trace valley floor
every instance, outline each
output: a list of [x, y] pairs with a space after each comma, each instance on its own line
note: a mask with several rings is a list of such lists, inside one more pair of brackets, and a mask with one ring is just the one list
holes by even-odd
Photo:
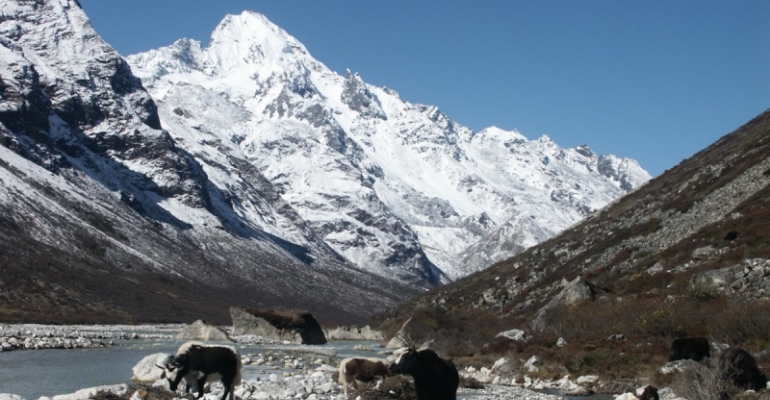
[[[140, 384], [130, 377], [144, 356], [160, 353], [172, 354], [181, 342], [173, 338], [184, 325], [100, 326], [10, 325], [0, 325], [0, 338], [8, 343], [10, 338], [14, 338], [13, 342], [24, 344], [15, 351], [0, 351], [0, 375], [4, 378], [0, 385], [0, 400], [82, 400], [90, 398], [149, 400], [159, 398], [170, 399], [177, 397], [161, 385], [165, 380]], [[372, 355], [383, 356], [374, 342], [333, 342], [323, 346], [299, 346], [252, 339], [235, 342], [244, 360], [244, 382], [235, 389], [239, 399], [269, 399], [344, 400], [343, 388], [334, 380], [338, 359], [354, 355]], [[460, 388], [458, 398], [480, 400], [518, 399], [533, 400], [556, 400], [562, 397], [514, 387], [498, 385], [487, 385], [482, 389]], [[44, 345], [60, 338], [83, 342], [99, 343], [99, 347], [85, 348], [70, 347], [71, 350], [54, 350]], [[401, 399], [393, 394], [369, 390], [355, 393], [363, 399]], [[206, 398], [212, 400], [221, 396], [221, 385], [213, 385]], [[31, 382], [31, 376], [49, 376], [49, 385], [41, 381]], [[94, 380], [77, 383], [84, 375], [93, 375]], [[103, 385], [99, 375], [113, 384]], [[68, 388], [65, 382], [72, 382]]]

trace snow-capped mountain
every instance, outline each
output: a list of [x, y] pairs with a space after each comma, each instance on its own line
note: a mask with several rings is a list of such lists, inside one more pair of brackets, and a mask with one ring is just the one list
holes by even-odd
[[[0, 263], [3, 269], [1, 300], [4, 318], [56, 321], [188, 321], [203, 317], [224, 324], [229, 305], [307, 308], [328, 321], [353, 321], [414, 294], [418, 288], [356, 268], [317, 236], [316, 232], [281, 195], [286, 191], [265, 178], [233, 139], [182, 124], [183, 119], [160, 118], [156, 104], [123, 58], [97, 35], [76, 0], [33, 1], [0, 1]], [[213, 111], [197, 115], [208, 124], [233, 123], [250, 116], [220, 96], [200, 97]], [[216, 115], [214, 107], [233, 111], [228, 115]]]
[[542, 241], [650, 178], [633, 160], [594, 155], [589, 148], [562, 149], [546, 137], [531, 141], [519, 133], [490, 128], [477, 133], [457, 124], [435, 107], [405, 102], [391, 89], [368, 86], [357, 73], [336, 74], [314, 59], [298, 41], [260, 15], [250, 12], [227, 16], [216, 29], [207, 47], [188, 39], [125, 60], [96, 34], [76, 0], [37, 2], [9, 0], [0, 4], [0, 254], [6, 273], [0, 299], [26, 316], [53, 309], [62, 320], [104, 319], [103, 315], [167, 321], [206, 317], [216, 321], [222, 308], [240, 304], [269, 307], [300, 307], [341, 322], [359, 319], [416, 293], [472, 271]]
[[[587, 146], [564, 150], [546, 136], [530, 141], [520, 133], [489, 128], [477, 133], [452, 121], [434, 106], [408, 103], [391, 89], [369, 85], [356, 73], [337, 74], [312, 57], [300, 42], [256, 12], [226, 16], [213, 33], [208, 47], [186, 38], [166, 47], [127, 57], [130, 64], [158, 105], [160, 120], [176, 143], [194, 156], [216, 187], [231, 187], [232, 174], [240, 167], [253, 168], [275, 187], [279, 196], [307, 223], [308, 229], [346, 260], [368, 271], [412, 282], [432, 284], [465, 275], [544, 240], [647, 181], [650, 177], [634, 160], [594, 154]], [[233, 201], [233, 209], [240, 219], [252, 221], [253, 216]], [[283, 225], [272, 227], [275, 235], [300, 240], [285, 233]]]

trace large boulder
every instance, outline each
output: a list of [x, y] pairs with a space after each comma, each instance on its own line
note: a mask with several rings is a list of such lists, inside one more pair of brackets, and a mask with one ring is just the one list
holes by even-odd
[[233, 335], [239, 336], [244, 335], [255, 335], [274, 340], [287, 341], [299, 344], [326, 344], [327, 340], [320, 325], [309, 312], [298, 310], [272, 310], [241, 307], [231, 307], [230, 311], [233, 324]]
[[588, 283], [579, 277], [568, 283], [565, 279], [562, 284], [564, 288], [561, 294], [560, 299], [563, 304], [570, 305], [586, 300], [592, 299], [595, 294]]
[[692, 276], [690, 283], [690, 289], [695, 290], [711, 290], [720, 293], [732, 295], [757, 296], [758, 293], [765, 293], [770, 290], [770, 260], [764, 259], [746, 259], [743, 263], [723, 268], [701, 272]]
[[165, 353], [155, 353], [145, 357], [132, 368], [133, 374], [132, 380], [140, 382], [151, 383], [160, 379], [163, 372], [157, 365], [163, 366], [173, 361], [174, 355]]
[[412, 316], [405, 321], [400, 329], [388, 342], [385, 346], [385, 348], [390, 349], [397, 349], [403, 347], [412, 345], [414, 343], [410, 343], [408, 331]]
[[545, 327], [545, 316], [547, 311], [558, 305], [565, 305], [570, 306], [580, 302], [593, 299], [595, 294], [589, 283], [580, 277], [578, 277], [571, 281], [564, 279], [561, 281], [562, 291], [557, 294], [546, 304], [540, 309], [530, 323], [530, 327], [535, 331], [542, 331]]
[[505, 379], [509, 380], [513, 379], [518, 371], [519, 367], [517, 362], [511, 358], [505, 357], [497, 360], [493, 365], [491, 369], [491, 373]]
[[198, 320], [183, 329], [177, 334], [176, 339], [196, 340], [205, 341], [230, 341], [228, 334], [220, 328], [208, 324], [203, 320]]

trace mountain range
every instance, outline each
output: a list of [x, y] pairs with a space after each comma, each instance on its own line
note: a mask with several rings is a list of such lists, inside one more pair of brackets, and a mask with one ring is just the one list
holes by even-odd
[[[542, 241], [649, 179], [649, 175], [632, 160], [594, 154], [587, 146], [563, 150], [546, 136], [531, 142], [519, 133], [490, 128], [477, 133], [452, 121], [436, 107], [406, 102], [392, 89], [370, 86], [356, 73], [337, 74], [313, 58], [301, 43], [260, 14], [246, 12], [227, 16], [214, 31], [207, 47], [185, 38], [171, 46], [127, 57], [130, 64], [158, 105], [161, 120], [177, 142], [184, 142], [211, 170], [224, 163], [207, 163], [204, 159], [225, 152], [246, 160], [263, 174], [323, 241], [346, 259], [376, 273], [391, 275], [394, 270], [405, 279], [438, 283], [444, 275], [452, 280]], [[502, 237], [507, 251], [466, 252], [472, 244], [491, 236]], [[204, 144], [210, 141], [227, 142], [227, 150]], [[300, 243], [307, 239], [290, 235], [290, 240]]]
[[489, 128], [477, 133], [452, 121], [436, 107], [406, 102], [392, 89], [369, 85], [356, 73], [337, 74], [313, 58], [301, 43], [258, 13], [225, 16], [207, 46], [185, 38], [163, 48], [124, 58], [100, 38], [75, 0], [42, 3], [7, 1], [0, 6], [0, 203], [0, 259], [4, 268], [1, 318], [10, 320], [89, 321], [227, 319], [218, 313], [231, 305], [307, 308], [331, 322], [355, 321], [428, 289], [442, 285], [518, 253], [550, 237], [646, 182], [651, 177], [633, 160], [594, 153], [587, 145], [564, 150], [546, 136], [531, 141], [518, 132]]

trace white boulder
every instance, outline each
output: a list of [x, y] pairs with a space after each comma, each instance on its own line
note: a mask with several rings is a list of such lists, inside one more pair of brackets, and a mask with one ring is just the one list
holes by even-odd
[[231, 341], [227, 333], [221, 329], [215, 326], [207, 324], [204, 320], [198, 320], [183, 329], [177, 334], [176, 339], [198, 340], [205, 341]]
[[523, 342], [527, 340], [528, 338], [526, 334], [523, 330], [517, 329], [512, 329], [507, 331], [501, 332], [496, 335], [498, 337], [504, 337], [510, 339], [514, 341]]
[[160, 379], [163, 371], [155, 365], [164, 365], [171, 362], [174, 356], [166, 353], [155, 353], [145, 357], [132, 368], [133, 374], [132, 380], [143, 382], [154, 382]]
[[536, 356], [533, 356], [525, 363], [524, 368], [529, 372], [538, 372], [539, 368], [537, 366], [542, 364], [541, 360]]
[[591, 383], [595, 383], [599, 378], [598, 376], [594, 375], [587, 375], [578, 377], [576, 382], [579, 384]]

